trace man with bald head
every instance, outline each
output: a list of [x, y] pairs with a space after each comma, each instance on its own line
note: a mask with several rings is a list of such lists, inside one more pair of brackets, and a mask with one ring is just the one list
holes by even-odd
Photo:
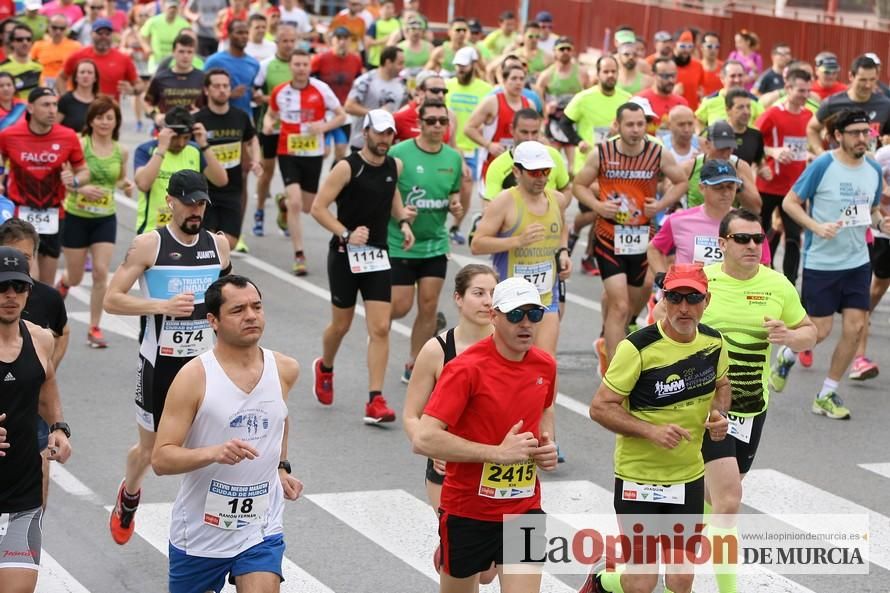
[[82, 45], [77, 41], [68, 37], [68, 18], [62, 14], [56, 14], [50, 18], [48, 28], [50, 35], [46, 38], [41, 38], [35, 42], [32, 51], [32, 58], [43, 66], [42, 76], [43, 84], [51, 88], [55, 88], [55, 80], [69, 55], [81, 49]]
[[667, 121], [669, 133], [662, 138], [665, 148], [671, 152], [679, 165], [693, 159], [701, 152], [698, 138], [695, 134], [695, 115], [691, 108], [685, 105], [675, 105], [668, 114]]

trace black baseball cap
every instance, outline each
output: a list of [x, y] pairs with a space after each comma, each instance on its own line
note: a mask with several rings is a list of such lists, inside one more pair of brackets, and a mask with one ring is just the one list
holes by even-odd
[[478, 19], [472, 18], [467, 21], [467, 23], [469, 32], [474, 33], [483, 33], [483, 27], [481, 23]]
[[29, 92], [28, 99], [28, 103], [33, 103], [43, 97], [48, 96], [56, 96], [56, 92], [54, 90], [47, 87], [36, 87]]
[[205, 201], [210, 204], [209, 190], [206, 179], [202, 173], [192, 170], [180, 170], [172, 175], [168, 183], [167, 194], [178, 199], [185, 204], [194, 204], [201, 201]]
[[12, 247], [4, 246], [0, 248], [0, 282], [15, 281], [21, 281], [33, 285], [33, 280], [30, 275], [29, 263], [24, 253]]
[[728, 182], [733, 182], [740, 185], [743, 181], [739, 178], [735, 169], [728, 161], [720, 159], [709, 159], [703, 164], [700, 174], [700, 180], [703, 185], [717, 185]]
[[720, 120], [713, 123], [708, 129], [708, 139], [714, 147], [718, 149], [733, 148], [737, 147], [737, 143], [734, 132], [729, 123], [724, 120]]
[[165, 127], [169, 128], [180, 134], [191, 133], [195, 123], [194, 119], [190, 112], [184, 107], [180, 106], [176, 106], [166, 112], [164, 119]]

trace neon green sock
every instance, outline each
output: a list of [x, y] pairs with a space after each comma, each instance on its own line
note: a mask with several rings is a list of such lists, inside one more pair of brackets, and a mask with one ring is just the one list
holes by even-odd
[[624, 593], [620, 580], [621, 574], [617, 572], [603, 572], [599, 573], [600, 583], [605, 590], [611, 593]]
[[664, 589], [664, 593], [673, 593], [669, 588], [665, 586]]
[[[737, 593], [737, 563], [733, 562], [729, 562], [729, 558], [722, 558], [722, 562], [717, 563], [714, 557], [715, 578], [720, 593]], [[736, 526], [729, 528], [723, 528], [712, 525], [708, 525], [708, 534], [713, 544], [716, 537], [733, 538], [738, 542], [738, 529]], [[716, 553], [716, 546], [712, 545], [712, 553]], [[721, 546], [725, 550], [727, 546]]]

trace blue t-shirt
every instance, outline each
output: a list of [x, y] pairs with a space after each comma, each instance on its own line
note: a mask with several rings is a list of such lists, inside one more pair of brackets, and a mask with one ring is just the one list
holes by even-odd
[[234, 57], [227, 51], [221, 51], [209, 57], [205, 62], [204, 71], [208, 71], [213, 68], [222, 68], [230, 74], [232, 91], [240, 85], [244, 85], [246, 89], [243, 95], [237, 99], [233, 98], [230, 102], [233, 106], [240, 108], [246, 113], [251, 114], [251, 100], [253, 92], [253, 83], [260, 69], [259, 61], [247, 55], [240, 57]]
[[0, 224], [13, 217], [15, 212], [15, 204], [10, 200], [4, 196], [0, 194]]
[[[804, 268], [814, 270], [845, 270], [857, 268], [869, 262], [866, 234], [871, 221], [870, 212], [878, 204], [882, 190], [881, 167], [872, 158], [866, 158], [862, 164], [852, 167], [839, 162], [832, 151], [819, 156], [803, 172], [792, 189], [804, 202], [810, 202], [810, 216], [819, 223], [844, 221], [843, 225], [833, 239], [822, 239], [809, 230], [805, 231], [804, 252]], [[854, 223], [857, 213], [860, 220]], [[864, 212], [868, 213], [867, 222]]]

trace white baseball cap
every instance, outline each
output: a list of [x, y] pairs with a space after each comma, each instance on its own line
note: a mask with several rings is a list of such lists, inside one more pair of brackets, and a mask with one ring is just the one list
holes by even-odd
[[657, 116], [653, 109], [649, 100], [643, 97], [635, 96], [629, 100], [630, 103], [634, 103], [642, 108], [644, 112], [644, 115], [648, 118], [657, 118]]
[[525, 279], [520, 277], [512, 277], [504, 280], [497, 284], [494, 291], [492, 303], [492, 307], [504, 313], [508, 312], [525, 305], [535, 305], [539, 307], [543, 307], [539, 293], [535, 286]]
[[366, 129], [370, 127], [376, 132], [381, 133], [391, 129], [391, 130], [396, 131], [396, 125], [393, 117], [391, 113], [383, 109], [375, 109], [370, 111], [365, 115], [363, 123], [363, 129]]
[[25, 10], [39, 10], [43, 4], [42, 0], [26, 0], [24, 3]]
[[480, 58], [475, 48], [467, 46], [460, 49], [456, 52], [452, 61], [452, 64], [456, 66], [469, 66]]
[[535, 141], [525, 141], [518, 145], [513, 153], [513, 157], [514, 163], [527, 170], [533, 170], [553, 168], [555, 164], [551, 155], [546, 146], [539, 142]]

